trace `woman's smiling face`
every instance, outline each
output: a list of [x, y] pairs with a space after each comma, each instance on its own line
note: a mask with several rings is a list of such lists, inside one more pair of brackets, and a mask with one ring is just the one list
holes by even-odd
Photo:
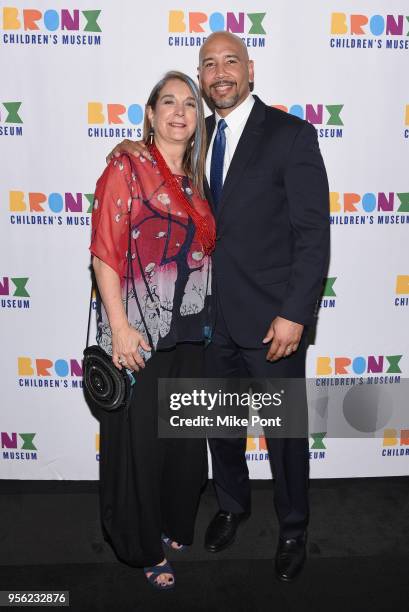
[[187, 143], [195, 131], [197, 123], [197, 114], [196, 103], [192, 93], [187, 84], [178, 79], [170, 79], [163, 87], [160, 92], [155, 108], [147, 107], [148, 118], [155, 131], [155, 138], [162, 140], [168, 143], [179, 143], [183, 142]]

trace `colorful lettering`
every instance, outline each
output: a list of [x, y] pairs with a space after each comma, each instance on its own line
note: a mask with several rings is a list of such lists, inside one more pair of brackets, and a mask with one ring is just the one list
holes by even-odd
[[313, 441], [313, 444], [311, 445], [311, 449], [326, 449], [326, 444], [325, 446], [324, 439], [325, 437], [327, 432], [321, 432], [319, 433], [314, 433], [310, 434]]
[[[17, 432], [12, 432], [10, 436], [7, 432], [1, 432], [0, 436], [1, 438], [1, 444], [2, 448], [17, 449]], [[23, 442], [21, 448], [27, 450], [37, 450], [36, 446], [35, 446], [33, 441], [36, 433], [18, 433]]]
[[[43, 13], [39, 10], [35, 9], [23, 9], [21, 18], [19, 9], [12, 7], [3, 7], [3, 30], [17, 30], [22, 28], [22, 23], [24, 31], [32, 31], [39, 30], [41, 25], [38, 22], [42, 20], [44, 28], [49, 31], [55, 31], [59, 29], [70, 31], [79, 31], [81, 28], [80, 21], [80, 11], [77, 9], [70, 10], [62, 8], [60, 13], [53, 9], [47, 10]], [[85, 10], [81, 12], [85, 20], [83, 31], [88, 32], [102, 32], [98, 23], [98, 19], [102, 10]]]
[[104, 112], [104, 105], [99, 102], [88, 102], [88, 124], [104, 124], [107, 120], [109, 124], [123, 124], [124, 122], [121, 116], [127, 113], [127, 117], [130, 123], [134, 125], [140, 124], [143, 120], [144, 113], [143, 112], [143, 108], [138, 104], [131, 104], [128, 108], [122, 104], [106, 104], [106, 112]]
[[331, 18], [331, 34], [335, 34], [340, 35], [346, 34], [348, 32], [348, 28], [346, 18], [346, 13], [332, 13]]
[[[202, 12], [188, 12], [185, 17], [184, 11], [176, 10], [169, 11], [168, 26], [169, 33], [180, 33], [188, 31], [191, 33], [202, 33], [206, 32], [206, 23], [210, 32], [226, 31], [238, 34], [242, 34], [246, 32], [246, 14], [242, 12], [235, 13], [231, 12], [224, 13], [216, 12], [209, 14]], [[266, 33], [262, 23], [265, 17], [266, 13], [247, 13], [247, 19], [249, 23], [248, 30], [248, 34], [260, 35]], [[186, 25], [188, 22], [188, 29]]]
[[[75, 359], [66, 360], [64, 359], [57, 359], [54, 363], [52, 360], [43, 358], [37, 359], [33, 359], [29, 357], [18, 357], [18, 372], [19, 376], [53, 376], [52, 367], [56, 376], [62, 377], [66, 377], [69, 375], [72, 377], [83, 377], [83, 372], [82, 363]], [[35, 367], [33, 364], [34, 361]]]
[[0, 283], [0, 295], [10, 295], [9, 279], [11, 280], [15, 287], [14, 291], [12, 295], [16, 297], [30, 297], [26, 289], [26, 286], [29, 279], [28, 278], [21, 278], [13, 277], [10, 279], [7, 277], [3, 277], [3, 279]]
[[326, 278], [324, 281], [323, 297], [332, 297], [336, 296], [336, 294], [333, 287], [335, 283], [337, 277], [334, 277], [330, 278]]
[[[363, 14], [354, 14], [348, 15], [344, 13], [332, 13], [331, 18], [331, 34], [338, 35], [342, 35], [349, 34], [357, 36], [362, 36], [370, 34], [377, 36], [384, 34], [391, 36], [402, 36], [404, 33], [404, 15], [396, 15], [389, 14], [385, 16], [377, 14], [370, 16]], [[406, 21], [409, 21], [409, 16], [406, 16]], [[348, 17], [349, 19], [349, 29], [348, 26]]]
[[5, 432], [1, 432], [1, 444], [2, 448], [17, 448], [17, 434], [13, 432], [10, 437], [9, 434]]
[[390, 192], [380, 192], [376, 193], [368, 192], [362, 195], [356, 193], [348, 192], [341, 194], [338, 192], [330, 192], [330, 213], [342, 212], [349, 213], [359, 213], [358, 204], [364, 212], [369, 213], [375, 211], [392, 212], [395, 208], [396, 196], [400, 203], [397, 212], [409, 212], [409, 192], [396, 193]]
[[409, 294], [409, 275], [398, 275], [396, 281], [396, 293], [399, 294]]
[[48, 195], [38, 192], [29, 192], [26, 197], [26, 193], [19, 191], [11, 191], [9, 194], [9, 210], [13, 212], [22, 212], [28, 210], [31, 212], [38, 212], [45, 213], [47, 207], [52, 213], [71, 212], [84, 212], [91, 213], [94, 198], [94, 194], [90, 193], [84, 194], [67, 192], [64, 194], [54, 192]]
[[396, 446], [398, 443], [398, 433], [396, 429], [394, 428], [389, 428], [384, 430], [383, 446]]
[[[6, 123], [22, 124], [23, 122], [18, 112], [21, 106], [22, 102], [3, 102], [3, 105], [7, 112], [8, 113], [4, 121]], [[1, 113], [0, 116], [1, 118]]]
[[401, 203], [398, 209], [398, 212], [409, 212], [409, 192], [407, 193], [397, 193], [397, 195]]
[[23, 445], [21, 447], [22, 449], [29, 450], [37, 450], [37, 449], [33, 442], [34, 436], [37, 434], [33, 433], [20, 433], [19, 435], [23, 441]]
[[385, 372], [389, 374], [394, 373], [401, 373], [399, 363], [403, 355], [376, 356], [372, 355], [367, 357], [359, 356], [353, 358], [342, 356], [333, 358], [333, 367], [332, 364], [332, 358], [327, 356], [323, 357], [318, 357], [316, 363], [316, 375], [321, 376], [325, 376], [333, 374], [338, 375], [345, 375], [350, 374], [350, 369], [355, 374], [360, 375], [364, 373], [381, 373], [385, 371], [385, 359], [389, 365]]
[[317, 358], [316, 367], [316, 374], [322, 376], [330, 375], [332, 373], [331, 362], [331, 358], [329, 357], [319, 357]]
[[386, 356], [386, 358], [389, 363], [389, 368], [387, 369], [387, 373], [401, 373], [401, 370], [399, 366], [399, 363], [402, 357], [402, 355], [395, 355], [393, 356]]
[[384, 430], [383, 446], [397, 446], [399, 441], [401, 446], [409, 445], [409, 429], [402, 429], [400, 432], [394, 428], [389, 428]]

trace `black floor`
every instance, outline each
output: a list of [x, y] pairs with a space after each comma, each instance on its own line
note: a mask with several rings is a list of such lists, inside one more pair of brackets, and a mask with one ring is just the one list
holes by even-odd
[[211, 485], [205, 491], [198, 516], [195, 545], [188, 552], [168, 554], [175, 568], [177, 584], [174, 592], [157, 593], [146, 582], [141, 571], [120, 564], [101, 536], [98, 517], [97, 483], [4, 481], [0, 481], [0, 590], [70, 590], [70, 609], [78, 611], [185, 610], [267, 612], [307, 611], [388, 612], [394, 610], [409, 612], [409, 477], [396, 478], [311, 481], [311, 517], [308, 548], [308, 562], [302, 575], [292, 584], [282, 584], [274, 577], [273, 560], [277, 534], [270, 481], [253, 482], [253, 511], [251, 519], [241, 527], [238, 539], [232, 547], [216, 555], [205, 552], [202, 545], [206, 525], [216, 510], [216, 502]]

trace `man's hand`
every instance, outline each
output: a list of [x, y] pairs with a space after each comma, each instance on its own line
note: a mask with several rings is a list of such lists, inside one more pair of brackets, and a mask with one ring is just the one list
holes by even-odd
[[298, 323], [293, 322], [278, 316], [273, 320], [267, 333], [263, 341], [263, 343], [271, 342], [266, 358], [269, 361], [276, 361], [283, 357], [288, 357], [297, 350], [300, 341], [304, 326]]
[[151, 157], [144, 141], [132, 141], [128, 139], [125, 139], [114, 148], [109, 154], [106, 158], [107, 165], [113, 157], [119, 157], [121, 154], [126, 153], [137, 156], [142, 155], [150, 160]]

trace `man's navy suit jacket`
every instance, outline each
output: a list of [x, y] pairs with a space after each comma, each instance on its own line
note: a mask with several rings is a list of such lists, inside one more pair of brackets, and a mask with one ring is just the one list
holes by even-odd
[[[305, 121], [265, 104], [255, 95], [255, 102], [238, 144], [225, 179], [219, 208], [215, 212], [217, 228], [216, 247], [213, 256], [213, 290], [221, 307], [230, 335], [237, 344], [246, 348], [260, 348], [273, 317], [279, 316], [306, 325], [313, 324], [317, 300], [320, 295], [329, 257], [329, 193], [327, 177], [319, 147], [315, 128]], [[209, 143], [214, 128], [215, 120], [213, 115], [205, 119]], [[206, 195], [211, 203], [210, 191], [206, 182]]]

